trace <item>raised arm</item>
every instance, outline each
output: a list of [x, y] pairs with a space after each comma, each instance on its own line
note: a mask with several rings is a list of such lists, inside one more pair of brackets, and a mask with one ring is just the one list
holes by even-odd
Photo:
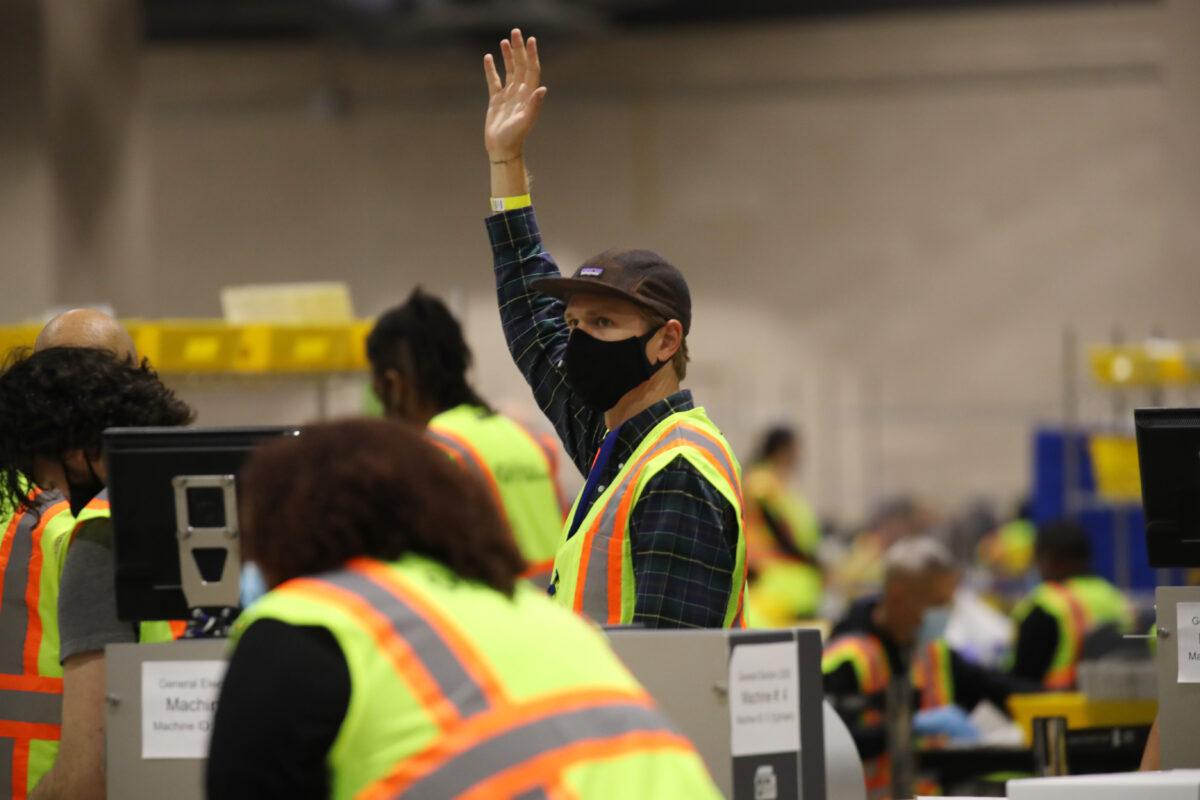
[[[557, 265], [544, 248], [532, 207], [526, 202], [517, 202], [514, 210], [501, 210], [486, 221], [492, 245], [500, 315], [506, 340], [514, 360], [533, 391], [537, 403], [551, 421], [576, 467], [586, 475], [605, 430], [603, 415], [587, 408], [568, 387], [562, 362], [569, 334], [563, 316], [564, 304], [531, 288], [536, 279], [559, 276]], [[541, 73], [535, 38], [526, 41], [517, 29], [501, 45], [506, 77], [502, 81], [491, 54], [484, 56], [484, 70], [490, 95], [483, 138], [490, 162], [492, 198], [512, 199], [528, 195], [529, 185], [523, 154], [524, 143], [536, 121], [546, 90], [540, 83]]]

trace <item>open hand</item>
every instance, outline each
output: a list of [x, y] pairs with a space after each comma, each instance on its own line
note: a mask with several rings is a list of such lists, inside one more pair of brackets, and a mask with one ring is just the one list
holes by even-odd
[[501, 47], [505, 70], [504, 81], [498, 73], [491, 53], [484, 56], [484, 71], [489, 91], [489, 100], [484, 130], [485, 145], [491, 161], [500, 163], [522, 156], [524, 142], [535, 123], [547, 91], [546, 87], [540, 85], [540, 65], [535, 37], [531, 37], [525, 42], [519, 29], [514, 29], [509, 40], [502, 40]]

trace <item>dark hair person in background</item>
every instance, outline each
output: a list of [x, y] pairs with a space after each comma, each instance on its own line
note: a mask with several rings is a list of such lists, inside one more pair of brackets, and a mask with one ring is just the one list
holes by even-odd
[[77, 518], [63, 564], [57, 604], [60, 659], [63, 667], [61, 743], [54, 765], [33, 791], [32, 798], [104, 798], [104, 755], [105, 684], [104, 647], [111, 643], [167, 640], [173, 636], [166, 623], [128, 624], [117, 619], [112, 534], [105, 489], [106, 475], [101, 453], [101, 434], [108, 427], [184, 425], [193, 412], [172, 393], [149, 367], [105, 349], [59, 346], [16, 357], [0, 375], [0, 484], [8, 502], [27, 503], [26, 478], [42, 489], [62, 493]]
[[488, 220], [502, 328], [514, 360], [586, 482], [573, 510], [556, 557], [550, 590], [557, 601], [604, 624], [638, 623], [650, 627], [727, 627], [743, 622], [745, 568], [740, 469], [723, 434], [679, 384], [685, 375], [692, 306], [688, 285], [678, 269], [648, 250], [610, 250], [581, 265], [572, 278], [564, 278], [545, 249], [531, 203], [523, 150], [544, 98], [536, 41], [515, 30], [501, 45], [506, 74], [502, 82], [489, 53], [483, 65], [490, 96], [483, 136], [491, 168], [492, 216]]
[[1092, 550], [1087, 534], [1079, 524], [1061, 520], [1039, 530], [1033, 555], [1043, 581], [1012, 611], [1017, 630], [1012, 672], [1015, 676], [1040, 682], [1049, 690], [1069, 690], [1075, 686], [1076, 668], [1090, 640], [1103, 649], [1103, 640], [1116, 641], [1133, 626], [1133, 613], [1124, 595], [1108, 581], [1092, 573]]
[[382, 314], [368, 337], [366, 347], [372, 368], [374, 389], [389, 418], [428, 428], [429, 438], [485, 483], [507, 520], [523, 557], [530, 563], [523, 575], [546, 588], [565, 513], [557, 479], [557, 455], [554, 443], [543, 443], [515, 422], [491, 409], [468, 382], [467, 374], [473, 359], [459, 324], [442, 301], [417, 288], [404, 304]]
[[820, 609], [823, 593], [823, 574], [816, 555], [821, 539], [820, 525], [808, 502], [791, 483], [802, 465], [802, 447], [799, 435], [792, 427], [776, 426], [765, 433], [757, 458], [745, 476], [747, 559], [751, 574], [752, 611], [757, 624], [784, 625], [815, 617]]
[[584, 800], [621, 797], [702, 798], [720, 797], [692, 746], [672, 729], [595, 630], [518, 579], [524, 563], [485, 489], [412, 428], [385, 421], [364, 420], [314, 425], [297, 437], [270, 442], [252, 455], [241, 476], [243, 555], [259, 564], [272, 590], [247, 610], [234, 629], [235, 646], [220, 696], [208, 764], [207, 795], [224, 800], [243, 798], [460, 797], [574, 796]]

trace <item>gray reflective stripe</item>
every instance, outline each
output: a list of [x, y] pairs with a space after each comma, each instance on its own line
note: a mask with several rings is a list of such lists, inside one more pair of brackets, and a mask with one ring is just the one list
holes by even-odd
[[13, 761], [14, 759], [15, 742], [13, 739], [0, 737], [0, 792], [9, 791], [12, 785], [12, 778], [14, 767]]
[[436, 443], [456, 454], [464, 465], [477, 474], [490, 484], [491, 476], [486, 465], [479, 462], [473, 453], [453, 438], [437, 430], [429, 428], [426, 435]]
[[[597, 532], [592, 541], [586, 574], [578, 577], [584, 581], [582, 614], [601, 623], [614, 623], [620, 620], [609, 620], [608, 573], [608, 549], [613, 536], [624, 533], [615, 529], [620, 500], [630, 488], [641, 469], [634, 469], [629, 472], [617, 486], [609, 491], [598, 520]], [[709, 439], [682, 426], [675, 426], [650, 453], [665, 447], [677, 447], [681, 440], [690, 446], [710, 453], [722, 464], [731, 478], [737, 480], [737, 473], [732, 462], [726, 456], [722, 449]], [[735, 494], [737, 494], [737, 484], [731, 484]]]
[[0, 720], [36, 724], [61, 725], [62, 697], [61, 693], [39, 692], [0, 689]]
[[386, 617], [392, 625], [393, 631], [407, 643], [416, 657], [420, 660], [442, 693], [464, 718], [489, 709], [490, 705], [482, 689], [464, 668], [440, 634], [409, 604], [371, 579], [357, 572], [346, 570], [321, 576], [317, 580], [339, 587], [356, 595]]
[[493, 776], [543, 754], [582, 742], [609, 739], [635, 732], [673, 732], [669, 725], [656, 710], [626, 702], [564, 712], [541, 718], [489, 738], [450, 759], [433, 772], [394, 797], [409, 800], [440, 800], [457, 796]]
[[[37, 511], [22, 511], [13, 532], [13, 539], [4, 575], [3, 595], [0, 599], [0, 674], [19, 675], [24, 674], [24, 650], [28, 627], [28, 609], [26, 603], [27, 586], [30, 576], [30, 564], [33, 554], [33, 532], [39, 521]], [[10, 716], [0, 709], [0, 719], [18, 719]]]
[[543, 787], [535, 787], [535, 788], [514, 797], [513, 800], [550, 800], [550, 798], [546, 791]]

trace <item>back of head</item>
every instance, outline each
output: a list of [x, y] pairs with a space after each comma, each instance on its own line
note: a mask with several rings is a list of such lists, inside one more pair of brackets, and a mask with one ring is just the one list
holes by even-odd
[[76, 347], [55, 347], [32, 353], [18, 353], [0, 373], [0, 469], [4, 475], [3, 488], [13, 500], [23, 499], [20, 472], [29, 472], [35, 458], [62, 460], [70, 451], [81, 450], [89, 454], [100, 454], [102, 432], [108, 427], [177, 426], [190, 422], [193, 411], [167, 388], [148, 365], [135, 363], [108, 350]]
[[309, 426], [298, 436], [271, 441], [252, 454], [241, 474], [243, 545], [245, 557], [258, 563], [272, 585], [297, 577], [335, 570], [352, 558], [366, 557], [389, 561], [411, 552], [440, 562], [462, 577], [479, 581], [509, 595], [525, 565], [510, 532], [484, 485], [460, 468], [412, 427], [384, 420], [350, 420]]
[[366, 342], [367, 355], [374, 372], [378, 375], [393, 369], [407, 380], [414, 382], [423, 398], [441, 411], [465, 403], [485, 405], [468, 383], [467, 373], [472, 363], [472, 355], [459, 323], [441, 300], [416, 288], [405, 303], [386, 312], [379, 317]]
[[1035, 546], [1035, 559], [1044, 577], [1048, 580], [1059, 580], [1089, 572], [1091, 568], [1092, 552], [1090, 541], [1084, 529], [1078, 523], [1068, 520], [1058, 520], [1039, 529]]
[[136, 360], [137, 356], [135, 345], [130, 335], [118, 321], [106, 313], [95, 309], [81, 308], [65, 312], [55, 317], [46, 324], [38, 336], [34, 346], [35, 352], [60, 347], [76, 347], [106, 350], [123, 359]]
[[798, 440], [798, 435], [793, 427], [782, 425], [777, 425], [768, 429], [764, 435], [758, 451], [757, 461], [768, 461], [782, 451], [795, 446]]
[[895, 578], [921, 580], [936, 576], [956, 573], [958, 569], [957, 561], [946, 545], [937, 538], [922, 535], [905, 538], [898, 541], [887, 550], [884, 557], [884, 568], [885, 580], [891, 580]]

